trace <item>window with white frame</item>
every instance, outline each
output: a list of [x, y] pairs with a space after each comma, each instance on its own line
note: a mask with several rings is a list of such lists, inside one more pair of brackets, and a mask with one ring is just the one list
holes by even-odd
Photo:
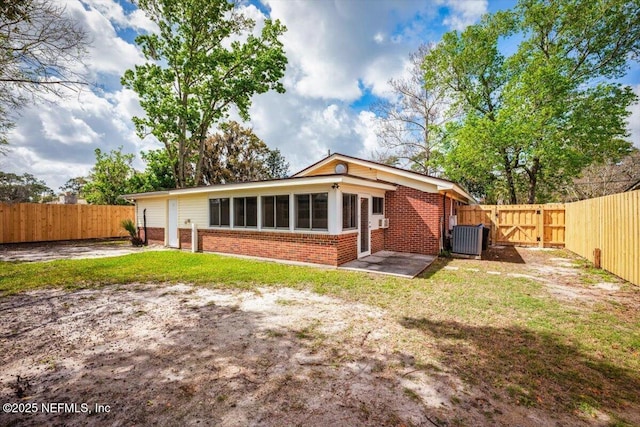
[[295, 225], [297, 229], [324, 230], [328, 230], [328, 193], [317, 193], [313, 194], [299, 194], [295, 196], [296, 212], [296, 221]]
[[262, 228], [280, 228], [289, 229], [289, 195], [279, 195], [277, 196], [262, 196]]
[[352, 194], [344, 193], [343, 196], [342, 223], [343, 230], [353, 229], [357, 228], [357, 194]]
[[230, 222], [230, 203], [229, 198], [215, 198], [209, 200], [210, 214], [210, 226], [229, 226]]
[[234, 227], [257, 227], [257, 197], [233, 197], [234, 209]]
[[375, 214], [383, 215], [384, 213], [384, 198], [378, 197], [373, 197], [372, 200], [372, 213]]

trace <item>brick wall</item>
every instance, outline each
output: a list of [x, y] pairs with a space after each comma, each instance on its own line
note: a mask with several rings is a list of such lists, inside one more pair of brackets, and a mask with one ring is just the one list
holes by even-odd
[[385, 229], [376, 229], [371, 231], [371, 253], [373, 254], [379, 251], [384, 250], [385, 244], [384, 245], [385, 239]]
[[[148, 240], [148, 244], [157, 244], [164, 245], [165, 241], [164, 228], [147, 227]], [[140, 238], [144, 241], [144, 228], [140, 226], [139, 232]]]
[[331, 265], [335, 266], [357, 258], [356, 245], [357, 233], [334, 235], [303, 233], [296, 233], [238, 230], [199, 230], [199, 248], [204, 251], [208, 251], [252, 256]]
[[191, 238], [192, 229], [181, 229], [183, 228], [179, 229], [179, 247], [183, 249], [191, 249], [192, 245]]
[[385, 199], [385, 212], [391, 224], [385, 232], [384, 245], [385, 249], [395, 251], [437, 255], [439, 251], [440, 225], [440, 219], [443, 214], [442, 202], [444, 197], [439, 194], [428, 193], [399, 185], [396, 191], [387, 191]]
[[358, 232], [353, 233], [338, 235], [338, 255], [337, 266], [347, 262], [357, 259], [357, 244]]

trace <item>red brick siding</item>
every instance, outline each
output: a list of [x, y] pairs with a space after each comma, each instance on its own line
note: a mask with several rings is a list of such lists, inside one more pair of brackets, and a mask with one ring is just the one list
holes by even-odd
[[[164, 245], [165, 239], [164, 228], [147, 227], [148, 241], [149, 244], [157, 244]], [[144, 240], [145, 236], [144, 235], [144, 228], [140, 226], [140, 230], [139, 234], [141, 239]]]
[[356, 258], [356, 245], [357, 233], [342, 235], [336, 235], [258, 231], [232, 230], [199, 230], [199, 247], [204, 251], [209, 251], [252, 256], [331, 265], [335, 266]]
[[179, 247], [183, 249], [191, 249], [192, 245], [191, 238], [192, 229], [179, 229]]
[[427, 254], [438, 254], [440, 247], [440, 219], [443, 214], [443, 196], [439, 194], [429, 193], [399, 185], [396, 191], [387, 191], [385, 199], [385, 211], [390, 223], [389, 227], [385, 232], [384, 248], [388, 250], [404, 252]]
[[375, 253], [384, 249], [385, 245], [384, 246], [385, 238], [385, 229], [377, 229], [371, 231], [371, 254]]
[[338, 257], [337, 266], [347, 262], [357, 259], [357, 244], [358, 232], [353, 233], [345, 234], [338, 236]]

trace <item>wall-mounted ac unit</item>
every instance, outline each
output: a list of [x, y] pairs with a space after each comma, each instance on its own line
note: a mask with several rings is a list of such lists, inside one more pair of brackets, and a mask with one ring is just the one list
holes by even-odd
[[388, 228], [389, 226], [389, 219], [387, 218], [382, 218], [380, 219], [379, 220], [379, 228]]

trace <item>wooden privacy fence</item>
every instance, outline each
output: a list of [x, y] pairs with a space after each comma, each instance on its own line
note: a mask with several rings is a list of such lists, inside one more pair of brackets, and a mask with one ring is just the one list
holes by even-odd
[[599, 249], [601, 267], [635, 284], [640, 285], [640, 191], [635, 191], [565, 204], [528, 205], [473, 205], [458, 207], [458, 225], [477, 225], [481, 223], [490, 228], [491, 240], [493, 244], [504, 245], [551, 247], [562, 246], [588, 260], [596, 262], [594, 252]]
[[121, 221], [126, 218], [134, 220], [134, 206], [76, 205], [36, 204], [21, 203], [17, 204], [10, 204], [0, 203], [0, 243], [13, 243], [47, 241], [121, 237], [128, 235], [121, 227]]
[[491, 243], [501, 245], [533, 246], [546, 247], [562, 247], [565, 243], [565, 204], [547, 204], [545, 205], [475, 205], [459, 207], [457, 213], [459, 225], [474, 225], [483, 224], [490, 229]]
[[635, 284], [640, 286], [640, 191], [634, 191], [566, 204], [566, 248], [588, 260], [595, 262], [594, 251], [599, 248], [601, 256], [601, 267]]

